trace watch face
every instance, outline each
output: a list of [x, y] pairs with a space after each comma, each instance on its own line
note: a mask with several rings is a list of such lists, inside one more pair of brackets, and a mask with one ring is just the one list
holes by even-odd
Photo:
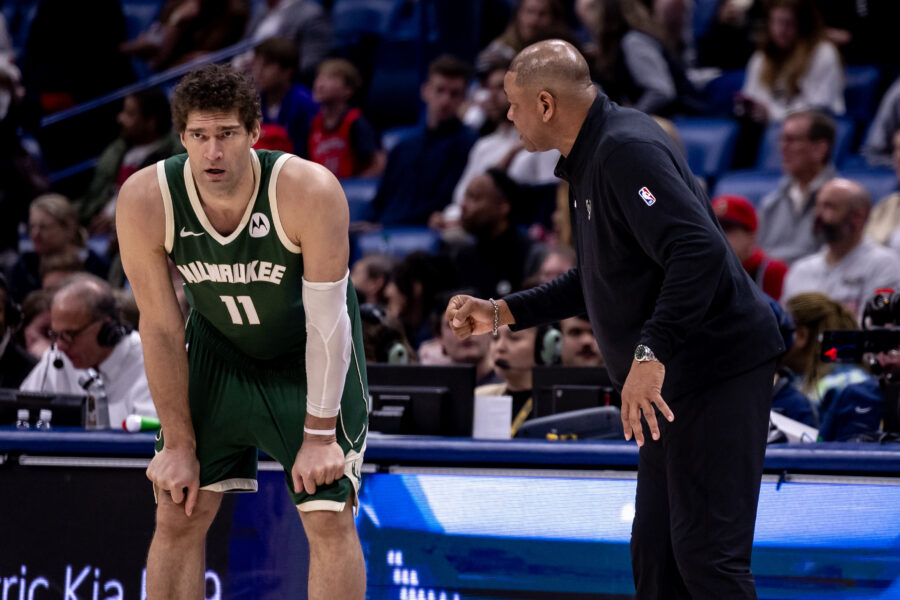
[[640, 361], [646, 358], [646, 352], [647, 348], [643, 345], [638, 345], [635, 351], [635, 359]]

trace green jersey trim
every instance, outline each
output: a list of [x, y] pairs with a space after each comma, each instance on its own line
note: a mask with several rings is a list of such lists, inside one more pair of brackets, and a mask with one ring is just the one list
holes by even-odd
[[250, 219], [256, 200], [260, 185], [261, 169], [256, 152], [251, 150], [250, 154], [254, 177], [254, 189], [239, 225], [227, 236], [222, 236], [210, 223], [205, 212], [202, 207], [193, 177], [189, 159], [185, 160], [184, 169], [184, 181], [188, 196], [195, 215], [204, 229], [215, 241], [224, 246], [235, 240], [242, 233]]
[[283, 154], [277, 159], [272, 168], [268, 186], [268, 194], [270, 205], [270, 211], [273, 218], [273, 222], [275, 230], [280, 241], [287, 250], [295, 254], [301, 254], [301, 248], [289, 239], [284, 229], [279, 215], [276, 195], [277, 181], [280, 170], [287, 161], [295, 155], [289, 154]]
[[162, 196], [166, 223], [165, 228], [165, 249], [167, 254], [171, 254], [174, 246], [174, 218], [173, 203], [170, 189], [167, 180], [165, 168], [165, 160], [161, 160], [156, 163], [157, 178]]

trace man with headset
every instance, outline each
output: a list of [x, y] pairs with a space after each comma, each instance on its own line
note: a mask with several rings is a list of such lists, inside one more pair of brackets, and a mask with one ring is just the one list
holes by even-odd
[[109, 285], [100, 278], [87, 274], [78, 274], [69, 278], [54, 295], [51, 307], [51, 326], [50, 337], [54, 342], [19, 388], [24, 391], [66, 394], [82, 394], [89, 389], [96, 394], [101, 388], [107, 395], [110, 427], [118, 428], [129, 414], [155, 417], [156, 413], [147, 382], [140, 336], [136, 331], [129, 332], [120, 320], [118, 308]]
[[475, 396], [492, 396], [509, 395], [512, 399], [511, 437], [515, 437], [523, 423], [534, 416], [532, 368], [539, 365], [549, 365], [558, 363], [560, 356], [561, 334], [555, 324], [545, 324], [516, 331], [505, 325], [499, 328], [491, 342], [490, 355], [501, 382], [478, 386], [475, 390]]

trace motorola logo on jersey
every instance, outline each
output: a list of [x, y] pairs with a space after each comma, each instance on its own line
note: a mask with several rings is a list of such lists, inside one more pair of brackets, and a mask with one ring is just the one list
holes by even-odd
[[270, 230], [270, 223], [268, 217], [262, 213], [256, 212], [251, 215], [249, 229], [250, 236], [254, 238], [260, 238], [266, 236]]

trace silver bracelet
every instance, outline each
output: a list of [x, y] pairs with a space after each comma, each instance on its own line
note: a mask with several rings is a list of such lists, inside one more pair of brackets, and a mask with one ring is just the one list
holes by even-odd
[[492, 333], [495, 337], [498, 333], [499, 321], [499, 309], [497, 301], [491, 298], [489, 300], [493, 307], [493, 317], [494, 315], [493, 324], [493, 328]]
[[304, 425], [303, 432], [312, 435], [327, 436], [336, 435], [336, 428], [328, 429], [314, 429], [308, 428]]

